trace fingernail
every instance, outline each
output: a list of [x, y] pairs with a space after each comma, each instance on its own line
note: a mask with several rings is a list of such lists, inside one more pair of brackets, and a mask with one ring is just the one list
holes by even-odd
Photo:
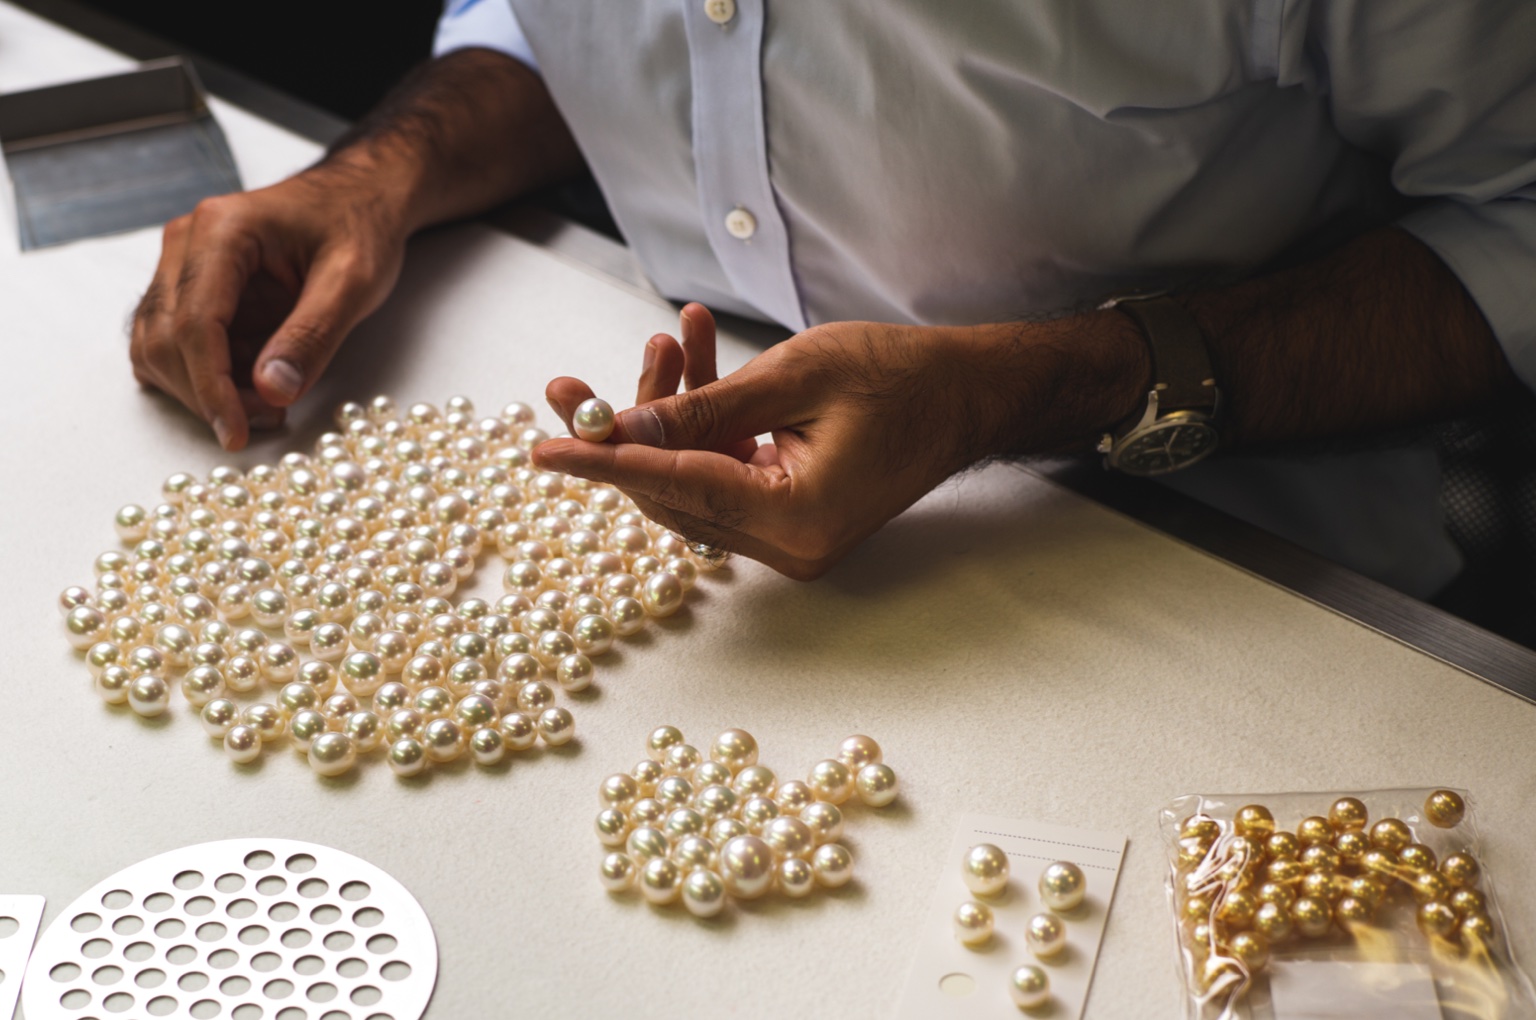
[[619, 416], [626, 433], [632, 442], [653, 447], [663, 447], [665, 439], [664, 430], [661, 421], [654, 411], [648, 408], [639, 408], [626, 412]]
[[649, 372], [653, 366], [656, 355], [656, 345], [652, 342], [648, 341], [644, 348], [642, 368], [643, 373]]
[[262, 371], [264, 380], [269, 386], [287, 399], [297, 399], [303, 384], [303, 377], [299, 369], [290, 362], [282, 359], [274, 359], [266, 363]]
[[225, 449], [229, 449], [232, 437], [230, 428], [222, 416], [215, 416], [211, 423], [217, 439], [220, 445]]

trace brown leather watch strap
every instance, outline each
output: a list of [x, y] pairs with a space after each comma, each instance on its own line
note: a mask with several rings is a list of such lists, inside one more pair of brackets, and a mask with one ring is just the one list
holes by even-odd
[[1137, 322], [1148, 342], [1153, 362], [1153, 379], [1157, 389], [1159, 411], [1202, 410], [1209, 414], [1214, 413], [1217, 405], [1217, 389], [1208, 349], [1202, 332], [1191, 314], [1169, 297], [1123, 299], [1113, 305]]

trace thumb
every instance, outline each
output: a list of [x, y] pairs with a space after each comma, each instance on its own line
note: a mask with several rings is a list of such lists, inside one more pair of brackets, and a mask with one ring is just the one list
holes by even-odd
[[315, 262], [292, 311], [264, 346], [251, 373], [258, 396], [274, 407], [283, 408], [293, 403], [316, 382], [352, 328], [370, 311], [371, 280], [352, 266], [350, 257], [335, 254]]
[[638, 406], [617, 415], [615, 432], [620, 441], [675, 450], [721, 450], [739, 441], [795, 424], [799, 410], [791, 387], [781, 386], [773, 373], [748, 366], [735, 374], [677, 395]]

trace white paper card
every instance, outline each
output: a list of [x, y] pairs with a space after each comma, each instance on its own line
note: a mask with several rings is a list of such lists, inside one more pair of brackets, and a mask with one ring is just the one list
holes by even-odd
[[12, 1020], [21, 989], [23, 977], [43, 915], [45, 900], [43, 896], [0, 894], [0, 1020]]
[[[944, 859], [897, 1016], [903, 1020], [946, 1018], [1017, 1020], [1023, 1015], [1009, 997], [1009, 980], [1016, 967], [1028, 963], [1040, 966], [1050, 978], [1052, 1001], [1032, 1014], [1059, 1020], [1073, 1020], [1082, 1016], [1126, 844], [1124, 836], [993, 816], [965, 815]], [[957, 907], [973, 897], [960, 876], [964, 852], [978, 843], [993, 843], [1008, 854], [1010, 865], [1009, 885], [1002, 896], [985, 901], [995, 914], [995, 934], [988, 944], [974, 950], [963, 945], [953, 935], [952, 917]], [[1069, 861], [1081, 867], [1088, 882], [1084, 904], [1072, 911], [1058, 914], [1067, 924], [1068, 948], [1051, 960], [1037, 960], [1027, 950], [1024, 935], [1029, 918], [1046, 910], [1037, 892], [1039, 874], [1050, 862]]]
[[1269, 983], [1275, 1020], [1443, 1020], [1431, 969], [1427, 965], [1412, 963], [1374, 963], [1331, 961], [1274, 961], [1270, 965]]

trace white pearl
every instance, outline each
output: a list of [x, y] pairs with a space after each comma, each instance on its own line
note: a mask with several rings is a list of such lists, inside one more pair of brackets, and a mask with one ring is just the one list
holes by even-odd
[[642, 864], [654, 858], [668, 856], [670, 847], [665, 835], [661, 830], [648, 826], [633, 829], [625, 842], [626, 850], [631, 858]]
[[812, 829], [818, 844], [834, 842], [841, 837], [843, 830], [843, 818], [841, 810], [829, 803], [815, 802], [800, 811], [800, 818]]
[[741, 798], [762, 797], [770, 797], [774, 795], [777, 778], [772, 769], [765, 766], [753, 764], [744, 767], [737, 771], [730, 784], [734, 792]]
[[539, 736], [550, 746], [559, 746], [568, 743], [574, 736], [574, 718], [568, 710], [562, 707], [548, 708], [540, 714], [537, 721]]
[[464, 747], [464, 737], [461, 729], [456, 722], [443, 718], [436, 718], [429, 722], [424, 730], [421, 740], [427, 755], [433, 762], [446, 763], [456, 759], [462, 754]]
[[614, 624], [616, 632], [621, 636], [629, 636], [638, 632], [644, 628], [647, 616], [644, 605], [636, 598], [629, 596], [620, 596], [614, 599], [610, 607], [610, 616]]
[[106, 667], [95, 679], [94, 686], [99, 696], [106, 704], [125, 704], [128, 697], [128, 689], [135, 677], [127, 668], [115, 665]]
[[649, 902], [655, 905], [665, 905], [675, 902], [681, 893], [682, 881], [681, 871], [676, 864], [666, 857], [656, 857], [646, 862], [642, 867], [639, 879], [639, 885], [642, 896]]
[[791, 898], [801, 898], [812, 892], [815, 886], [815, 871], [809, 861], [798, 857], [790, 857], [779, 862], [777, 870], [779, 887]]
[[563, 689], [569, 692], [577, 692], [587, 689], [590, 685], [595, 671], [590, 659], [584, 654], [578, 652], [564, 657], [559, 662], [556, 669], [557, 681]]
[[142, 717], [152, 717], [160, 715], [168, 708], [170, 699], [170, 688], [164, 679], [151, 673], [134, 678], [129, 685], [127, 693], [127, 702], [134, 713]]
[[806, 784], [798, 780], [790, 780], [779, 785], [774, 796], [783, 813], [797, 815], [816, 801], [814, 794]]
[[498, 729], [488, 726], [475, 730], [471, 735], [469, 745], [472, 758], [478, 764], [484, 766], [492, 766], [502, 761], [506, 752], [505, 740]]
[[601, 615], [589, 614], [579, 618], [573, 626], [571, 636], [577, 649], [588, 655], [600, 655], [608, 651], [612, 646], [616, 631], [614, 624]]
[[319, 775], [329, 777], [339, 776], [352, 768], [356, 761], [357, 751], [351, 738], [344, 733], [334, 732], [326, 732], [316, 737], [311, 743], [307, 754], [310, 767]]
[[855, 772], [870, 764], [879, 764], [882, 760], [882, 752], [878, 743], [868, 736], [856, 735], [847, 738], [841, 743], [836, 757]]
[[1027, 923], [1025, 935], [1027, 947], [1032, 954], [1041, 959], [1057, 956], [1067, 944], [1067, 926], [1055, 915], [1048, 913], [1035, 914]]
[[694, 868], [712, 868], [717, 864], [718, 856], [714, 844], [702, 835], [687, 835], [680, 839], [672, 850], [671, 857], [685, 872], [689, 872]]
[[397, 776], [408, 778], [421, 774], [426, 767], [428, 761], [425, 747], [417, 739], [406, 737], [397, 740], [391, 745], [388, 756], [389, 767]]
[[623, 810], [616, 808], [607, 808], [599, 813], [595, 821], [595, 827], [600, 843], [606, 847], [617, 848], [624, 846], [630, 833], [630, 822]]
[[841, 762], [833, 759], [827, 759], [815, 764], [806, 781], [818, 800], [834, 804], [840, 804], [846, 801], [854, 790], [854, 777], [848, 767]]
[[198, 666], [189, 671], [181, 680], [181, 690], [188, 703], [197, 708], [205, 706], [209, 701], [222, 696], [225, 690], [225, 683], [222, 673], [214, 666]]
[[572, 417], [572, 432], [577, 438], [590, 442], [603, 442], [612, 434], [615, 423], [615, 414], [612, 407], [606, 401], [595, 397], [586, 400], [579, 404]]
[[622, 893], [633, 889], [636, 882], [638, 870], [633, 860], [624, 853], [614, 852], [605, 856], [602, 863], [600, 874], [603, 886], [609, 893]]
[[856, 779], [856, 790], [861, 801], [869, 806], [878, 808], [887, 806], [895, 800], [900, 790], [896, 774], [888, 765], [877, 763], [863, 766], [858, 772]]
[[294, 713], [289, 725], [289, 738], [295, 750], [307, 754], [310, 746], [314, 739], [328, 730], [327, 720], [321, 713], [311, 708], [304, 708]]
[[1010, 997], [1017, 1006], [1024, 1009], [1034, 1009], [1044, 1005], [1050, 999], [1049, 980], [1043, 969], [1033, 965], [1025, 965], [1017, 968], [1011, 976], [1009, 987]]
[[743, 729], [728, 729], [716, 736], [709, 749], [709, 760], [726, 766], [734, 773], [748, 766], [756, 765], [758, 760], [758, 745], [754, 737]]
[[662, 726], [657, 728], [648, 736], [646, 745], [647, 755], [651, 760], [659, 762], [663, 760], [668, 749], [677, 744], [684, 743], [683, 733], [675, 727], [669, 726]]
[[814, 853], [811, 862], [818, 884], [828, 888], [837, 888], [847, 883], [853, 876], [853, 862], [851, 853], [842, 845], [835, 843], [827, 843], [818, 847]]
[[1086, 878], [1078, 866], [1069, 862], [1056, 862], [1049, 865], [1043, 870], [1038, 883], [1038, 888], [1042, 901], [1050, 910], [1070, 911], [1081, 905], [1086, 893]]
[[727, 889], [732, 895], [745, 899], [756, 899], [770, 890], [774, 879], [774, 858], [770, 847], [757, 836], [745, 835], [735, 837], [726, 842], [720, 852], [721, 873]]
[[685, 594], [681, 584], [675, 576], [661, 569], [646, 578], [641, 588], [640, 600], [647, 614], [658, 618], [671, 616], [682, 606]]
[[986, 905], [973, 901], [966, 901], [957, 908], [953, 918], [954, 930], [957, 939], [966, 946], [978, 946], [986, 944], [992, 937], [995, 924], [993, 912]]
[[975, 895], [990, 897], [1000, 895], [1006, 887], [1010, 869], [1008, 857], [1001, 849], [991, 844], [977, 844], [967, 851], [962, 863], [962, 877], [968, 889]]
[[204, 730], [210, 738], [223, 740], [230, 728], [237, 724], [240, 711], [237, 704], [227, 699], [219, 698], [208, 702], [203, 708], [200, 714], [200, 720]]
[[521, 712], [513, 712], [503, 716], [498, 725], [508, 750], [515, 751], [527, 750], [535, 745], [538, 735], [538, 728], [534, 719]]
[[76, 650], [85, 651], [105, 633], [108, 622], [104, 614], [93, 605], [79, 605], [69, 610], [65, 618], [66, 633], [70, 643]]
[[713, 871], [703, 868], [697, 868], [689, 873], [682, 886], [682, 899], [685, 907], [694, 916], [706, 918], [715, 916], [721, 912], [726, 903], [726, 887], [721, 877]]
[[254, 727], [242, 724], [238, 724], [230, 727], [224, 735], [223, 740], [227, 756], [236, 764], [247, 764], [256, 760], [260, 755], [262, 745], [260, 735]]
[[798, 818], [778, 817], [768, 822], [763, 831], [763, 838], [779, 857], [808, 857], [815, 847], [815, 835], [809, 826]]

